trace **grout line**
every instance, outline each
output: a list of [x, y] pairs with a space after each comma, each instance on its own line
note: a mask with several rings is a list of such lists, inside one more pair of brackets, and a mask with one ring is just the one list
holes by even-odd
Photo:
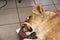
[[34, 6], [28, 6], [26, 7], [17, 7], [20, 8], [29, 8]]
[[[35, 7], [33, 6], [29, 6], [25, 7], [17, 7], [20, 8], [24, 8]], [[5, 9], [0, 9], [3, 10], [13, 9], [17, 9], [15, 8], [9, 8]], [[54, 4], [50, 4], [46, 5], [41, 5], [43, 6], [47, 6], [52, 5]], [[54, 5], [58, 5], [60, 4], [56, 4]]]
[[[13, 9], [17, 9], [15, 8], [3, 8], [5, 9], [0, 9], [0, 10], [4, 10]], [[25, 8], [34, 7], [32, 6], [29, 6], [25, 7], [17, 7], [20, 8]]]
[[56, 5], [60, 5], [60, 3], [58, 4], [54, 4]]
[[[18, 9], [16, 0], [15, 0], [16, 8], [18, 17], [20, 26], [21, 26], [20, 17], [19, 18], [19, 13]], [[17, 1], [18, 1], [19, 0], [17, 0]]]
[[15, 8], [1, 8], [0, 10], [4, 10], [13, 9], [17, 9]]
[[49, 4], [45, 5], [41, 5], [44, 6], [55, 5], [53, 4]]
[[[47, 6], [52, 5], [54, 4], [49, 4], [45, 5], [41, 5], [43, 6]], [[34, 3], [37, 4], [35, 0], [34, 1]], [[40, 4], [40, 3], [39, 2], [39, 4]]]
[[57, 9], [53, 0], [50, 0], [54, 3], [53, 4], [56, 9], [57, 11]]
[[36, 5], [36, 1], [34, 0], [33, 0], [35, 5]]
[[13, 9], [17, 9], [15, 8], [8, 8], [6, 9], [5, 7], [4, 9], [0, 9], [0, 10], [4, 10]]
[[[20, 8], [24, 8], [35, 7], [33, 6], [29, 6], [25, 7], [17, 7]], [[9, 8], [5, 9], [0, 9], [3, 10], [13, 9], [17, 9], [15, 8]], [[54, 4], [50, 4], [46, 5], [41, 5], [43, 6], [47, 6], [52, 5]], [[58, 5], [60, 4], [55, 4]]]
[[0, 26], [8, 25], [15, 24], [19, 24], [19, 22], [15, 22], [17, 23], [12, 23], [4, 24], [0, 24]]
[[46, 5], [41, 5], [44, 6], [48, 6], [53, 5], [55, 4], [50, 4]]
[[[25, 7], [17, 7], [20, 8], [24, 8], [35, 7], [33, 6], [29, 6]], [[50, 4], [46, 5], [41, 5], [43, 6], [47, 6], [52, 5], [54, 4]]]

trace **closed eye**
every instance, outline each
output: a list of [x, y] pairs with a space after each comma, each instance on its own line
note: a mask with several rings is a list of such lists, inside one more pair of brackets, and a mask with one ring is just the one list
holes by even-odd
[[25, 22], [29, 22], [31, 20], [32, 16], [28, 16], [30, 17], [26, 19]]

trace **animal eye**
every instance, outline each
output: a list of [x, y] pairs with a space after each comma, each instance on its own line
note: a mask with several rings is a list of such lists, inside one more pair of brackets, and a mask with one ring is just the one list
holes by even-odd
[[25, 22], [29, 22], [31, 20], [32, 16], [29, 16], [28, 19], [25, 20]]

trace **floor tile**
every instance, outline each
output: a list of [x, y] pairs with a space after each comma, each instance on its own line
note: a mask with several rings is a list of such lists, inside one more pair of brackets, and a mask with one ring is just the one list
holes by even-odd
[[60, 11], [60, 5], [55, 5], [58, 11], [59, 9]]
[[0, 9], [3, 9], [12, 8], [16, 8], [16, 5], [15, 0], [7, 0], [7, 5], [4, 7]]
[[46, 10], [52, 11], [56, 10], [55, 6], [53, 5], [46, 5], [48, 6], [43, 6], [43, 9]]
[[4, 24], [13, 23], [19, 22], [18, 19], [17, 13], [16, 9], [8, 9], [6, 10], [0, 10], [0, 24]]
[[53, 0], [54, 4], [60, 4], [60, 0]]
[[18, 9], [19, 11], [20, 18], [21, 22], [24, 22], [28, 16], [32, 14], [32, 7], [27, 7], [29, 8], [20, 8]]
[[12, 25], [8, 25], [0, 26], [0, 40], [19, 40], [18, 34], [16, 33], [16, 29], [18, 29], [20, 27], [19, 24], [10, 24]]
[[53, 4], [54, 3], [50, 0], [35, 0], [36, 4], [40, 4], [45, 5]]
[[19, 4], [17, 0], [17, 6], [20, 7], [25, 7], [34, 6], [35, 5], [33, 0], [22, 0], [21, 4], [20, 2]]

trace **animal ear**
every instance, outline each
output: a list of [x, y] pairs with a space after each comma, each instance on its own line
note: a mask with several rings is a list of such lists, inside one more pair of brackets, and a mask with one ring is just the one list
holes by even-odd
[[43, 14], [44, 10], [43, 11], [42, 5], [38, 4], [36, 4], [33, 9], [33, 13], [37, 14], [41, 13], [39, 14]]

